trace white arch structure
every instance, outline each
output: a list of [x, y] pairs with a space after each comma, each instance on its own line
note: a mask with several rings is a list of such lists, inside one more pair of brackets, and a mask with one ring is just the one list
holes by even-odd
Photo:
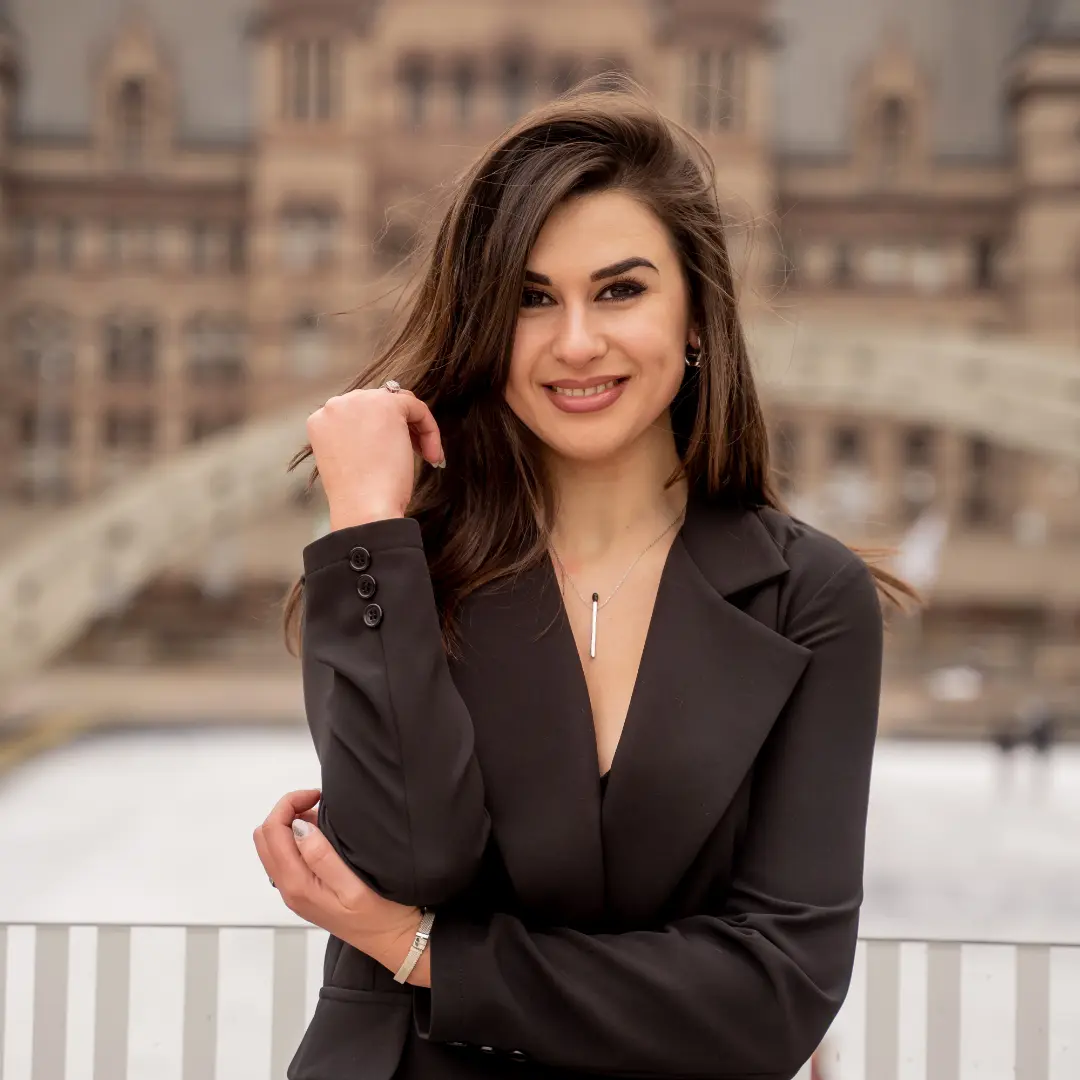
[[[287, 476], [284, 465], [305, 440], [304, 423], [312, 405], [306, 404], [222, 435], [153, 467], [91, 502], [72, 507], [0, 560], [0, 687], [54, 657], [97, 616], [123, 602], [185, 551], [285, 500], [307, 475], [304, 467]], [[751, 329], [750, 338], [762, 392], [776, 402], [873, 413], [967, 431], [1008, 446], [1080, 463], [1080, 355], [1025, 343], [905, 336], [879, 326], [861, 331], [761, 323]]]

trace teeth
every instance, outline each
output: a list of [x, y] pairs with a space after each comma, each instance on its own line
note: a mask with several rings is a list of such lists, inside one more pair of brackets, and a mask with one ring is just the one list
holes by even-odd
[[572, 389], [553, 386], [552, 389], [558, 394], [577, 397], [590, 396], [610, 389], [617, 385], [618, 380], [613, 380], [607, 383], [588, 388], [578, 388]]

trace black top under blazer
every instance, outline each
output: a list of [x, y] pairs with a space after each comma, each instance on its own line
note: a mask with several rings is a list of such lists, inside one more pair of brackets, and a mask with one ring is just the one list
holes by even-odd
[[349, 865], [380, 893], [404, 904], [435, 907], [430, 990], [398, 985], [383, 966], [331, 936], [317, 1009], [287, 1074], [293, 1080], [448, 1080], [453, 1078], [613, 1076], [791, 1080], [818, 1045], [845, 998], [852, 970], [861, 899], [866, 817], [881, 677], [882, 615], [874, 580], [861, 560], [837, 541], [775, 510], [739, 510], [694, 498], [666, 560], [623, 733], [603, 794], [586, 681], [551, 563], [474, 594], [462, 608], [462, 658], [447, 662], [418, 523], [411, 519], [385, 520], [332, 532], [305, 548], [303, 685], [307, 715], [321, 766], [320, 826]]

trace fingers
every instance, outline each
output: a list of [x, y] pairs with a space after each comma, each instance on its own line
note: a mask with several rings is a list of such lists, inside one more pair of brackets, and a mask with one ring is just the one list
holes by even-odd
[[403, 411], [406, 421], [423, 457], [432, 465], [441, 466], [445, 459], [439, 428], [429, 407], [410, 392], [403, 391], [392, 395], [395, 401]]
[[291, 824], [298, 817], [310, 822], [310, 815], [318, 815], [313, 808], [319, 801], [321, 793], [317, 788], [288, 793], [279, 800], [263, 823], [254, 830], [253, 841], [264, 869], [290, 907], [294, 907], [293, 900], [312, 885], [312, 875], [298, 854]]
[[331, 845], [324, 834], [316, 827], [312, 827], [305, 835], [296, 835], [295, 842], [301, 858], [311, 873], [336, 896], [340, 903], [347, 908], [358, 907], [368, 887], [344, 861]]

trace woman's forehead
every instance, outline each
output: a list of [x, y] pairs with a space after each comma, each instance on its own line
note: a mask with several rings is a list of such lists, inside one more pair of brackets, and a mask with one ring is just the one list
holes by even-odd
[[614, 191], [580, 196], [559, 205], [548, 218], [537, 237], [528, 260], [529, 270], [553, 276], [560, 271], [583, 269], [589, 272], [634, 256], [646, 257], [658, 265], [657, 260], [674, 258], [674, 251], [667, 230], [657, 216], [640, 202], [624, 192]]

